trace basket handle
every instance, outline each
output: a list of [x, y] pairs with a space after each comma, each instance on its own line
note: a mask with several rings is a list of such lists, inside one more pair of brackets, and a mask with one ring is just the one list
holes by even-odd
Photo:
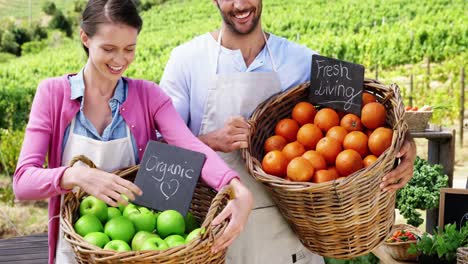
[[76, 163], [80, 161], [87, 165], [91, 168], [96, 168], [95, 164], [88, 158], [84, 155], [79, 155], [72, 158], [73, 159], [69, 162], [69, 166], [71, 167]]
[[213, 199], [213, 200], [210, 206], [207, 214], [203, 223], [202, 222], [202, 227], [204, 227], [206, 231], [202, 234], [201, 238], [205, 240], [206, 236], [210, 235], [210, 237], [214, 239], [213, 231], [215, 227], [211, 224], [214, 219], [222, 210], [220, 207], [221, 203], [226, 199], [231, 200], [235, 198], [233, 187], [229, 185], [227, 185], [220, 190]]

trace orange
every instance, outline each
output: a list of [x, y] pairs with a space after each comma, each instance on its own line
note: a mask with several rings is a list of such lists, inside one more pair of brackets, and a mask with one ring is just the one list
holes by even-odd
[[336, 156], [340, 153], [342, 149], [342, 144], [341, 146], [340, 142], [333, 138], [329, 137], [324, 137], [318, 142], [316, 147], [316, 151], [324, 157], [328, 165], [329, 164], [334, 164], [335, 162]]
[[367, 92], [363, 92], [362, 95], [362, 106], [366, 105], [367, 104], [372, 102], [376, 102], [377, 100], [377, 98], [373, 95]]
[[363, 157], [368, 153], [368, 136], [362, 132], [360, 131], [353, 131], [349, 133], [348, 133], [344, 139], [343, 144], [344, 149], [352, 149], [356, 151]]
[[340, 126], [334, 126], [328, 130], [326, 135], [327, 137], [331, 137], [337, 140], [342, 144], [344, 140], [344, 139], [348, 132], [344, 127]]
[[281, 136], [285, 138], [287, 142], [291, 142], [296, 140], [296, 136], [299, 129], [299, 126], [295, 120], [285, 118], [287, 119], [283, 119], [278, 122], [275, 128], [275, 134]]
[[277, 135], [273, 135], [266, 140], [264, 144], [264, 149], [265, 153], [267, 153], [273, 150], [279, 150], [281, 151], [287, 143], [286, 139], [284, 137]]
[[285, 155], [288, 160], [292, 160], [293, 158], [301, 156], [305, 151], [305, 149], [303, 145], [296, 141], [289, 143], [284, 147], [282, 151]]
[[314, 124], [316, 124], [323, 132], [327, 132], [331, 127], [338, 126], [340, 121], [338, 115], [336, 111], [330, 108], [324, 108], [320, 110], [319, 110], [315, 116], [314, 120]]
[[380, 103], [376, 102], [366, 104], [362, 109], [361, 114], [361, 121], [364, 126], [369, 129], [374, 129], [385, 125], [386, 115], [386, 110], [384, 106]]
[[376, 129], [375, 129], [370, 136], [368, 142], [368, 146], [371, 153], [378, 157], [379, 156], [390, 146], [392, 142], [393, 132], [390, 128], [380, 127]]
[[308, 149], [313, 149], [315, 148], [317, 143], [323, 136], [323, 134], [319, 127], [313, 124], [304, 124], [299, 130], [297, 134], [297, 141], [302, 144], [302, 145]]
[[287, 176], [290, 180], [294, 181], [305, 182], [310, 180], [314, 174], [314, 168], [310, 162], [306, 159], [302, 157], [296, 157], [290, 161], [287, 167]]
[[340, 126], [344, 127], [348, 132], [353, 131], [362, 131], [363, 129], [361, 122], [361, 119], [357, 116], [353, 114], [349, 113], [351, 114], [347, 114], [341, 119], [340, 124]]
[[342, 177], [337, 170], [335, 166], [331, 166], [333, 167], [328, 167], [327, 171], [328, 170], [331, 174], [332, 173], [335, 178], [339, 178], [340, 176]]
[[313, 150], [308, 150], [310, 151], [306, 151], [302, 156], [303, 157], [309, 161], [313, 166], [316, 171], [319, 170], [326, 169], [327, 167], [326, 161], [325, 160], [323, 156], [317, 152]]
[[288, 160], [284, 154], [284, 153], [278, 150], [274, 150], [269, 152], [264, 156], [264, 157], [262, 161], [262, 167], [265, 172], [269, 174], [281, 177], [285, 177], [288, 163]]
[[339, 153], [336, 159], [336, 168], [340, 175], [345, 176], [347, 176], [359, 170], [359, 169], [363, 168], [363, 162], [360, 154], [354, 150], [350, 149], [348, 149]]
[[312, 182], [317, 183], [321, 183], [333, 180], [337, 178], [333, 171], [328, 170], [326, 169], [322, 169], [324, 170], [319, 170], [315, 172], [312, 178]]
[[364, 167], [366, 167], [366, 168], [370, 166], [377, 161], [377, 157], [376, 156], [371, 154], [371, 155], [366, 156], [363, 161]]
[[309, 123], [313, 123], [315, 115], [316, 115], [317, 111], [315, 107], [311, 104], [307, 102], [298, 102], [300, 103], [296, 104], [292, 111], [292, 118], [300, 124], [298, 125], [303, 125]]

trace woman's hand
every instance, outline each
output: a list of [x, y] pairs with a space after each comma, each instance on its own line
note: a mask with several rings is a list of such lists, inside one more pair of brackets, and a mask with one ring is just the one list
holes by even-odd
[[385, 176], [384, 175], [383, 181], [380, 186], [384, 191], [395, 191], [403, 187], [413, 176], [414, 162], [416, 158], [416, 146], [414, 141], [408, 132], [407, 133], [403, 144], [398, 154], [397, 153], [397, 158], [401, 158], [400, 164], [394, 169]]
[[230, 220], [228, 225], [221, 236], [215, 239], [215, 242], [212, 249], [212, 252], [215, 253], [231, 245], [235, 238], [240, 234], [244, 227], [247, 222], [248, 218], [253, 206], [253, 198], [251, 192], [237, 179], [233, 179], [230, 183], [234, 190], [235, 199], [229, 201], [226, 206], [220, 214], [213, 220], [212, 225], [217, 225], [223, 222], [224, 220], [229, 218]]
[[131, 200], [135, 200], [135, 194], [140, 195], [142, 194], [141, 189], [131, 182], [124, 179], [116, 175], [101, 170], [84, 167], [71, 167], [66, 169], [60, 183], [61, 187], [65, 189], [71, 189], [76, 186], [80, 187], [81, 190], [105, 202], [110, 206], [115, 207], [119, 205], [128, 205], [127, 201], [122, 196], [122, 194], [126, 196]]

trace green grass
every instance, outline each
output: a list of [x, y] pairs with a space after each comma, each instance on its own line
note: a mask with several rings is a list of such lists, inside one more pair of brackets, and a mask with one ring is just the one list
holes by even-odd
[[[42, 5], [48, 0], [0, 0], [0, 20], [6, 17], [13, 17], [16, 19], [28, 19], [31, 12], [32, 21], [39, 20], [44, 14], [42, 10]], [[59, 9], [66, 10], [73, 7], [73, 0], [56, 0], [52, 2], [54, 2]], [[29, 7], [31, 3], [31, 8]]]

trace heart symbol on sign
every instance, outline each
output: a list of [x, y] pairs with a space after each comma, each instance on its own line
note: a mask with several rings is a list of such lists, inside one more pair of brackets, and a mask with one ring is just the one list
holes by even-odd
[[161, 183], [160, 187], [161, 193], [166, 197], [166, 201], [167, 200], [171, 197], [177, 193], [178, 189], [180, 184], [179, 184], [178, 180], [174, 179], [172, 179], [168, 182], [165, 182]]

